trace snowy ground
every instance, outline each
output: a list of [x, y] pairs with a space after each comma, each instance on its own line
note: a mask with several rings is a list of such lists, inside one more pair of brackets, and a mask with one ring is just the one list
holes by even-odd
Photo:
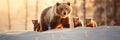
[[120, 40], [120, 26], [114, 26], [110, 27], [100, 26], [102, 27], [94, 28], [86, 28], [80, 27], [72, 29], [59, 29], [51, 30], [43, 32], [39, 32], [29, 31], [16, 31], [8, 32], [0, 31], [0, 40]]

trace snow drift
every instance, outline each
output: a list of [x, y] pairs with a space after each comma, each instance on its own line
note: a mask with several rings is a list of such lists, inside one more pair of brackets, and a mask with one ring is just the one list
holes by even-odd
[[0, 40], [120, 40], [120, 27], [118, 26], [112, 26], [108, 27], [102, 26], [101, 27], [95, 28], [88, 28], [90, 27], [86, 28], [81, 27], [70, 29], [56, 29], [43, 32], [39, 32], [29, 31], [17, 31], [7, 32], [1, 31], [0, 34]]

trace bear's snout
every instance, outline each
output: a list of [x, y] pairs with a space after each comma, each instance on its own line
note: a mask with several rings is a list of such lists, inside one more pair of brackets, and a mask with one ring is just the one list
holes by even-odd
[[64, 12], [64, 15], [66, 15], [66, 12]]

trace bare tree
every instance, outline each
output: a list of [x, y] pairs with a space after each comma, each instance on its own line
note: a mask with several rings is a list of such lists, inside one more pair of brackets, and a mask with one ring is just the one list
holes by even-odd
[[10, 11], [10, 5], [9, 1], [11, 0], [7, 0], [8, 8], [8, 20], [9, 26], [9, 30], [11, 30], [11, 22]]
[[28, 14], [28, 0], [25, 0], [25, 6], [26, 10], [25, 21], [25, 30], [27, 30], [27, 24], [28, 20], [27, 22]]
[[85, 21], [86, 17], [86, 10], [85, 6], [86, 2], [85, 4], [86, 0], [83, 0], [83, 9], [84, 21], [84, 25], [86, 28], [86, 19]]
[[77, 13], [78, 15], [77, 5], [76, 7], [77, 1], [75, 0], [74, 1], [73, 5], [74, 3], [73, 7], [73, 11], [74, 9], [73, 13], [75, 17], [78, 17]]
[[38, 0], [36, 0], [36, 11], [35, 18], [37, 21], [38, 15]]

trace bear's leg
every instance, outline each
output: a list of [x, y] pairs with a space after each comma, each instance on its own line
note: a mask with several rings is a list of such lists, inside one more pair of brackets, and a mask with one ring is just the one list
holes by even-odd
[[34, 27], [34, 31], [36, 31], [36, 29], [38, 28]]
[[42, 31], [47, 31], [48, 29], [48, 27], [47, 26], [43, 26], [42, 29]]
[[62, 24], [58, 24], [55, 28], [55, 29], [59, 29], [63, 28], [63, 25]]
[[51, 22], [50, 25], [51, 29], [55, 29], [58, 24], [57, 22]]
[[63, 28], [70, 28], [69, 19], [70, 18], [63, 18], [65, 19], [61, 19], [61, 22], [63, 26]]
[[37, 32], [41, 31], [40, 30], [40, 24], [38, 24], [37, 27]]
[[55, 29], [57, 26], [58, 24], [59, 26], [60, 21], [60, 17], [58, 16], [54, 16], [53, 20], [50, 22], [50, 25], [51, 29]]
[[70, 28], [70, 24], [68, 23], [63, 23], [63, 28]]
[[42, 31], [47, 31], [48, 30], [48, 26], [46, 25], [42, 22], [41, 23], [42, 27]]
[[81, 26], [82, 26], [82, 23], [76, 23], [78, 24], [73, 24], [75, 25], [74, 28]]

